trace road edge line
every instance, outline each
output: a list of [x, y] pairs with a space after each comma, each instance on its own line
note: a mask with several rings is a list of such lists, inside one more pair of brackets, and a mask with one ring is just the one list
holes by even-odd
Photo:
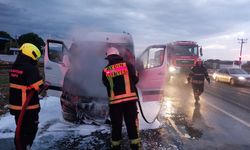
[[235, 116], [232, 114], [224, 110], [223, 110], [220, 108], [210, 103], [206, 102], [205, 103], [218, 110], [219, 111], [220, 111], [230, 117], [234, 119], [244, 125], [248, 127], [249, 129], [250, 127], [250, 123], [247, 122], [241, 119], [236, 116]]

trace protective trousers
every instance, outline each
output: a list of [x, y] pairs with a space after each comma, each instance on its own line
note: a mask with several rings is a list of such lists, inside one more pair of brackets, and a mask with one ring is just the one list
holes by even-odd
[[203, 93], [204, 89], [204, 84], [195, 84], [193, 83], [192, 85], [194, 97], [197, 102], [199, 100], [199, 96]]
[[[39, 121], [37, 120], [39, 119], [38, 114], [40, 112], [35, 111], [35, 112], [30, 111], [26, 111], [25, 113], [21, 127], [20, 140], [22, 148], [22, 150], [26, 150], [27, 145], [29, 145], [31, 147], [35, 138], [38, 128]], [[15, 114], [15, 118], [16, 126], [18, 121], [19, 115], [18, 113], [16, 116]], [[16, 146], [17, 146], [16, 135], [14, 141]]]
[[138, 115], [136, 101], [127, 101], [129, 102], [124, 102], [116, 104], [111, 104], [110, 107], [110, 115], [112, 127], [111, 144], [112, 149], [120, 149], [120, 146], [122, 138], [122, 129], [123, 117], [125, 122], [128, 135], [130, 142], [130, 146], [132, 150], [138, 150], [140, 147], [140, 140], [138, 134], [138, 122], [137, 113]]

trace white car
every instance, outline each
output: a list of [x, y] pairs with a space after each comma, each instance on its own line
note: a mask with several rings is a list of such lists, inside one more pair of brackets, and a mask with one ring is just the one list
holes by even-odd
[[218, 82], [218, 81], [230, 83], [232, 85], [237, 85], [235, 84], [242, 85], [250, 85], [250, 74], [249, 74], [245, 71], [243, 69], [237, 68], [224, 68], [217, 70], [213, 75], [213, 79]]

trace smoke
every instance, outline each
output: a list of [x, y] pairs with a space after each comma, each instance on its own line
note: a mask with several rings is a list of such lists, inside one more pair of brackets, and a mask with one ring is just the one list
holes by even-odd
[[64, 82], [64, 87], [63, 85], [64, 90], [74, 95], [80, 96], [103, 97], [107, 97], [106, 91], [104, 86], [102, 83], [102, 71], [105, 66], [106, 66], [107, 62], [105, 59], [105, 52], [107, 48], [107, 44], [100, 42], [78, 41], [72, 44], [69, 50], [69, 53], [70, 67], [67, 73], [66, 74]]
[[132, 39], [128, 38], [128, 34], [101, 32], [89, 32], [83, 29], [77, 28], [71, 32], [70, 38], [74, 40], [70, 47], [68, 53], [70, 65], [69, 69], [66, 74], [64, 81], [63, 90], [73, 95], [77, 96], [102, 97], [107, 97], [106, 87], [102, 84], [102, 71], [104, 67], [109, 63], [105, 58], [105, 54], [108, 47], [116, 47], [119, 51], [121, 56], [126, 60], [132, 62], [130, 63], [135, 63], [135, 60], [133, 48], [133, 43]]

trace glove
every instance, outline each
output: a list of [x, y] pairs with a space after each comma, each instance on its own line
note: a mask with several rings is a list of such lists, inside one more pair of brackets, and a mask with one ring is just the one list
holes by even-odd
[[45, 97], [46, 95], [47, 97], [47, 91], [49, 87], [50, 83], [46, 81], [44, 85], [43, 83], [43, 85], [38, 92], [39, 94], [39, 99], [41, 99]]

